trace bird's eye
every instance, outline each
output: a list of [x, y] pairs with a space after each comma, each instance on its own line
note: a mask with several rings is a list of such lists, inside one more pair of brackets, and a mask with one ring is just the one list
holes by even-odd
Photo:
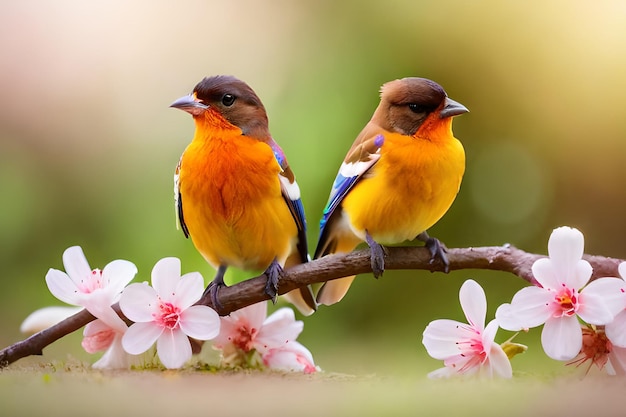
[[222, 98], [222, 104], [228, 107], [232, 105], [235, 101], [236, 97], [234, 95], [230, 94], [225, 94]]
[[426, 111], [426, 107], [415, 103], [409, 103], [408, 106], [411, 111], [415, 113], [425, 113]]

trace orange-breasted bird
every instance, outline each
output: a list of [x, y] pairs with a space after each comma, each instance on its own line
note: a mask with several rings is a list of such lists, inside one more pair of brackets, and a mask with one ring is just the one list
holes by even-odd
[[[329, 254], [350, 252], [363, 240], [370, 246], [372, 271], [376, 278], [384, 272], [384, 250], [381, 244], [394, 244], [417, 238], [425, 242], [431, 253], [431, 262], [439, 258], [447, 272], [448, 264], [444, 246], [435, 238], [429, 237], [426, 231], [446, 213], [458, 193], [465, 168], [465, 153], [462, 145], [452, 134], [452, 117], [469, 111], [466, 107], [450, 99], [440, 85], [428, 79], [411, 77], [388, 82], [382, 86], [380, 103], [371, 119], [357, 137], [342, 163], [333, 185], [320, 225], [320, 235], [314, 258]], [[351, 276], [326, 282], [317, 294], [317, 303], [329, 305], [341, 301], [355, 277]]]
[[[270, 134], [266, 111], [259, 97], [246, 83], [232, 76], [215, 76], [205, 78], [196, 85], [192, 93], [175, 101], [171, 106], [192, 114], [195, 124], [195, 135], [181, 156], [175, 175], [175, 201], [179, 224], [186, 237], [190, 237], [194, 245], [210, 265], [217, 269], [217, 274], [206, 290], [216, 308], [220, 307], [217, 296], [220, 287], [224, 286], [224, 275], [229, 265], [245, 270], [264, 270], [268, 278], [265, 291], [274, 300], [276, 296], [282, 267], [308, 262], [305, 216], [298, 185], [282, 150]], [[287, 297], [304, 314], [310, 314], [317, 308], [310, 288], [288, 292]]]

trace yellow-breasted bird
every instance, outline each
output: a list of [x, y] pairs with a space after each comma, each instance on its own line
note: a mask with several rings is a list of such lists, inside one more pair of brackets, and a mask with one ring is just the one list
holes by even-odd
[[[450, 99], [440, 85], [428, 79], [411, 77], [388, 82], [382, 86], [380, 103], [371, 119], [357, 137], [342, 163], [332, 188], [320, 225], [320, 232], [315, 259], [328, 254], [350, 252], [363, 240], [370, 246], [372, 271], [376, 278], [384, 272], [384, 250], [381, 244], [393, 244], [416, 238], [425, 242], [431, 253], [431, 261], [439, 257], [447, 272], [448, 264], [444, 246], [435, 238], [429, 237], [426, 231], [446, 213], [458, 193], [465, 168], [465, 153], [462, 145], [452, 134], [452, 117], [469, 111], [466, 107]], [[317, 303], [329, 305], [341, 301], [355, 277], [351, 276], [326, 282], [317, 294]]]
[[[215, 76], [205, 78], [196, 85], [192, 93], [175, 101], [171, 106], [192, 114], [195, 124], [195, 135], [181, 157], [175, 173], [175, 201], [179, 223], [186, 237], [191, 237], [193, 244], [211, 266], [217, 269], [216, 276], [206, 290], [216, 308], [221, 307], [217, 297], [219, 288], [225, 285], [224, 276], [228, 265], [247, 270], [264, 270], [268, 278], [265, 291], [274, 300], [276, 296], [282, 267], [308, 262], [305, 216], [298, 185], [282, 150], [270, 134], [266, 110], [256, 94], [246, 83], [232, 76]], [[309, 287], [287, 293], [287, 298], [305, 315], [311, 314], [317, 306]]]

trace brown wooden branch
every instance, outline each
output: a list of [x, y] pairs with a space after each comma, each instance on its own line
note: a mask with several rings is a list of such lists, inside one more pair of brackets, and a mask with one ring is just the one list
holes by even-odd
[[[449, 270], [476, 269], [497, 270], [511, 273], [531, 283], [535, 283], [531, 269], [533, 262], [544, 256], [526, 252], [511, 246], [494, 247], [458, 248], [448, 249]], [[283, 294], [297, 288], [346, 276], [371, 272], [369, 249], [365, 249], [346, 254], [331, 255], [285, 270], [280, 281], [279, 294]], [[0, 368], [31, 355], [41, 355], [44, 348], [62, 337], [79, 329], [96, 318], [88, 312], [84, 310], [63, 321], [22, 341], [16, 343], [0, 351]], [[252, 304], [269, 299], [265, 291], [266, 276], [261, 275], [231, 286], [220, 289], [219, 300], [222, 305], [220, 314], [224, 315]], [[386, 247], [385, 270], [415, 269], [441, 271], [441, 263], [430, 263], [430, 253], [424, 247]], [[585, 255], [584, 259], [590, 262], [593, 268], [593, 279], [606, 276], [618, 276], [618, 265], [623, 261], [619, 259], [596, 256]], [[199, 302], [212, 307], [210, 300], [204, 298]], [[120, 315], [119, 308], [114, 306]]]

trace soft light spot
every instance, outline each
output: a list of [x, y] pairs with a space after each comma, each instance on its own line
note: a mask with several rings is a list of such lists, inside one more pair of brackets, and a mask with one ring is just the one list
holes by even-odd
[[547, 172], [543, 167], [545, 163], [532, 154], [518, 142], [509, 140], [490, 143], [477, 153], [472, 163], [468, 165], [467, 182], [473, 203], [479, 212], [491, 220], [504, 224], [527, 223], [541, 224], [541, 218], [548, 212], [547, 207], [550, 203], [550, 179]]

